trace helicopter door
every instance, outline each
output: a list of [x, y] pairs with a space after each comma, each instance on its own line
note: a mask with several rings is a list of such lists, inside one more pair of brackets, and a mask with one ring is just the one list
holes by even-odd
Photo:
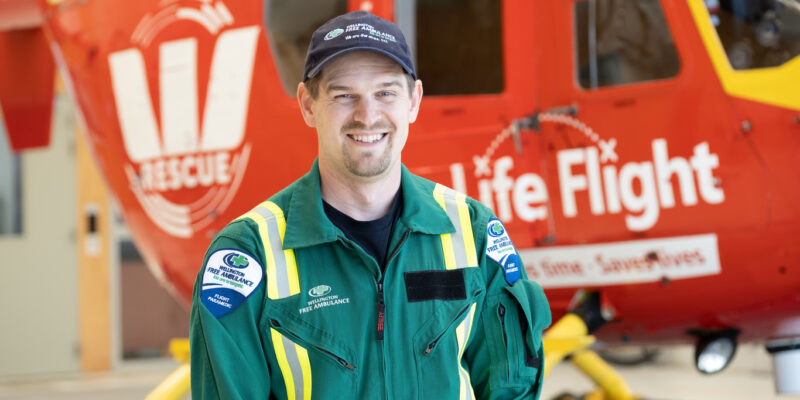
[[554, 213], [560, 243], [602, 242], [665, 234], [696, 225], [700, 230], [723, 223], [720, 206], [725, 200], [725, 194], [717, 178], [728, 142], [724, 133], [728, 116], [723, 98], [716, 97], [718, 85], [689, 33], [691, 29], [685, 23], [685, 10], [673, 2], [605, 0], [585, 0], [561, 2], [538, 1], [538, 35], [549, 39], [539, 42], [544, 59], [538, 78], [542, 83], [542, 108], [538, 120], [546, 155], [548, 189], [554, 196]]
[[513, 2], [497, 0], [415, 0], [394, 2], [395, 20], [406, 35], [423, 85], [424, 95], [419, 118], [412, 128], [404, 154], [404, 161], [414, 172], [463, 192], [492, 208], [511, 233], [517, 248], [531, 247], [549, 232], [547, 188], [541, 175], [537, 139], [532, 136], [523, 137], [510, 129], [514, 121], [532, 113], [535, 108], [535, 88], [531, 52], [523, 50], [531, 45], [532, 27], [520, 12], [520, 8], [530, 8], [530, 2]]

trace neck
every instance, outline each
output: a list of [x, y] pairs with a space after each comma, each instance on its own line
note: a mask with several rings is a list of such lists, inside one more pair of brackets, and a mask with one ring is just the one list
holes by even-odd
[[396, 168], [392, 168], [387, 175], [374, 179], [356, 179], [344, 177], [320, 166], [321, 195], [324, 200], [339, 211], [358, 221], [369, 221], [377, 219], [387, 214], [391, 209], [394, 198], [400, 187], [401, 175], [400, 164]]

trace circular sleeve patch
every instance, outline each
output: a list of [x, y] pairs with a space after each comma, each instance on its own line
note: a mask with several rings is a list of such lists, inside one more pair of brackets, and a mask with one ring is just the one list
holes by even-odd
[[212, 314], [218, 318], [230, 313], [244, 302], [260, 284], [263, 274], [263, 267], [250, 255], [241, 251], [233, 249], [221, 249], [216, 251], [209, 256], [204, 268], [201, 290], [201, 301]]
[[509, 285], [513, 285], [521, 277], [520, 269], [522, 265], [515, 248], [510, 238], [501, 221], [496, 218], [491, 218], [487, 225], [487, 241], [486, 256], [498, 263], [503, 269], [505, 279]]

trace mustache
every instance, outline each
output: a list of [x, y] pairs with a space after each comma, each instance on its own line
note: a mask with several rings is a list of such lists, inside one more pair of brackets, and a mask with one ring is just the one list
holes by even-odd
[[362, 122], [356, 121], [352, 121], [345, 124], [342, 128], [342, 132], [347, 133], [354, 131], [387, 132], [394, 132], [396, 129], [395, 125], [387, 121], [381, 121], [372, 125], [368, 126]]

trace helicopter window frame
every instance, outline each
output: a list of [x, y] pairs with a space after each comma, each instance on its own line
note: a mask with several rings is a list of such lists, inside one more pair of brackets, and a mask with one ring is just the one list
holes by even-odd
[[279, 76], [282, 88], [289, 98], [295, 98], [297, 86], [302, 79], [306, 52], [313, 32], [326, 21], [334, 17], [348, 12], [349, 0], [336, 0], [321, 2], [310, 0], [264, 0], [264, 6], [263, 19], [272, 58]]
[[[634, 2], [603, 0], [604, 5], [609, 4], [605, 11], [605, 20], [600, 24], [603, 31], [598, 34], [597, 11], [598, 0], [577, 0], [572, 4], [573, 40], [574, 86], [582, 91], [588, 92], [644, 84], [674, 80], [680, 76], [683, 64], [662, 4], [659, 0], [646, 0]], [[615, 26], [629, 28], [637, 23], [643, 28], [656, 26], [657, 31], [641, 29], [649, 34], [635, 35], [640, 42], [632, 42], [630, 33], [626, 38], [624, 30], [614, 30]], [[626, 18], [626, 14], [622, 7], [613, 8], [616, 4], [635, 8], [639, 19]], [[622, 46], [628, 41], [636, 46]], [[651, 25], [642, 25], [647, 23], [646, 18], [650, 18]], [[632, 55], [647, 55], [647, 57], [636, 57]], [[657, 46], [660, 50], [649, 50]], [[608, 40], [609, 36], [617, 41]], [[618, 20], [621, 14], [623, 21]], [[582, 20], [586, 20], [582, 27]]]
[[[438, 97], [455, 96], [492, 96], [505, 94], [507, 80], [504, 41], [503, 14], [504, 2], [500, 0], [409, 0], [394, 2], [395, 21], [406, 37], [418, 75], [424, 86], [426, 96]], [[470, 59], [470, 68], [463, 68]], [[436, 38], [422, 41], [418, 38]], [[454, 11], [451, 6], [461, 7]], [[428, 12], [423, 13], [423, 8], [428, 8]], [[482, 64], [476, 64], [475, 60], [480, 60]], [[434, 15], [430, 10], [440, 12]], [[449, 18], [439, 18], [445, 14]], [[461, 17], [453, 16], [461, 13]], [[439, 40], [446, 37], [447, 41]]]

